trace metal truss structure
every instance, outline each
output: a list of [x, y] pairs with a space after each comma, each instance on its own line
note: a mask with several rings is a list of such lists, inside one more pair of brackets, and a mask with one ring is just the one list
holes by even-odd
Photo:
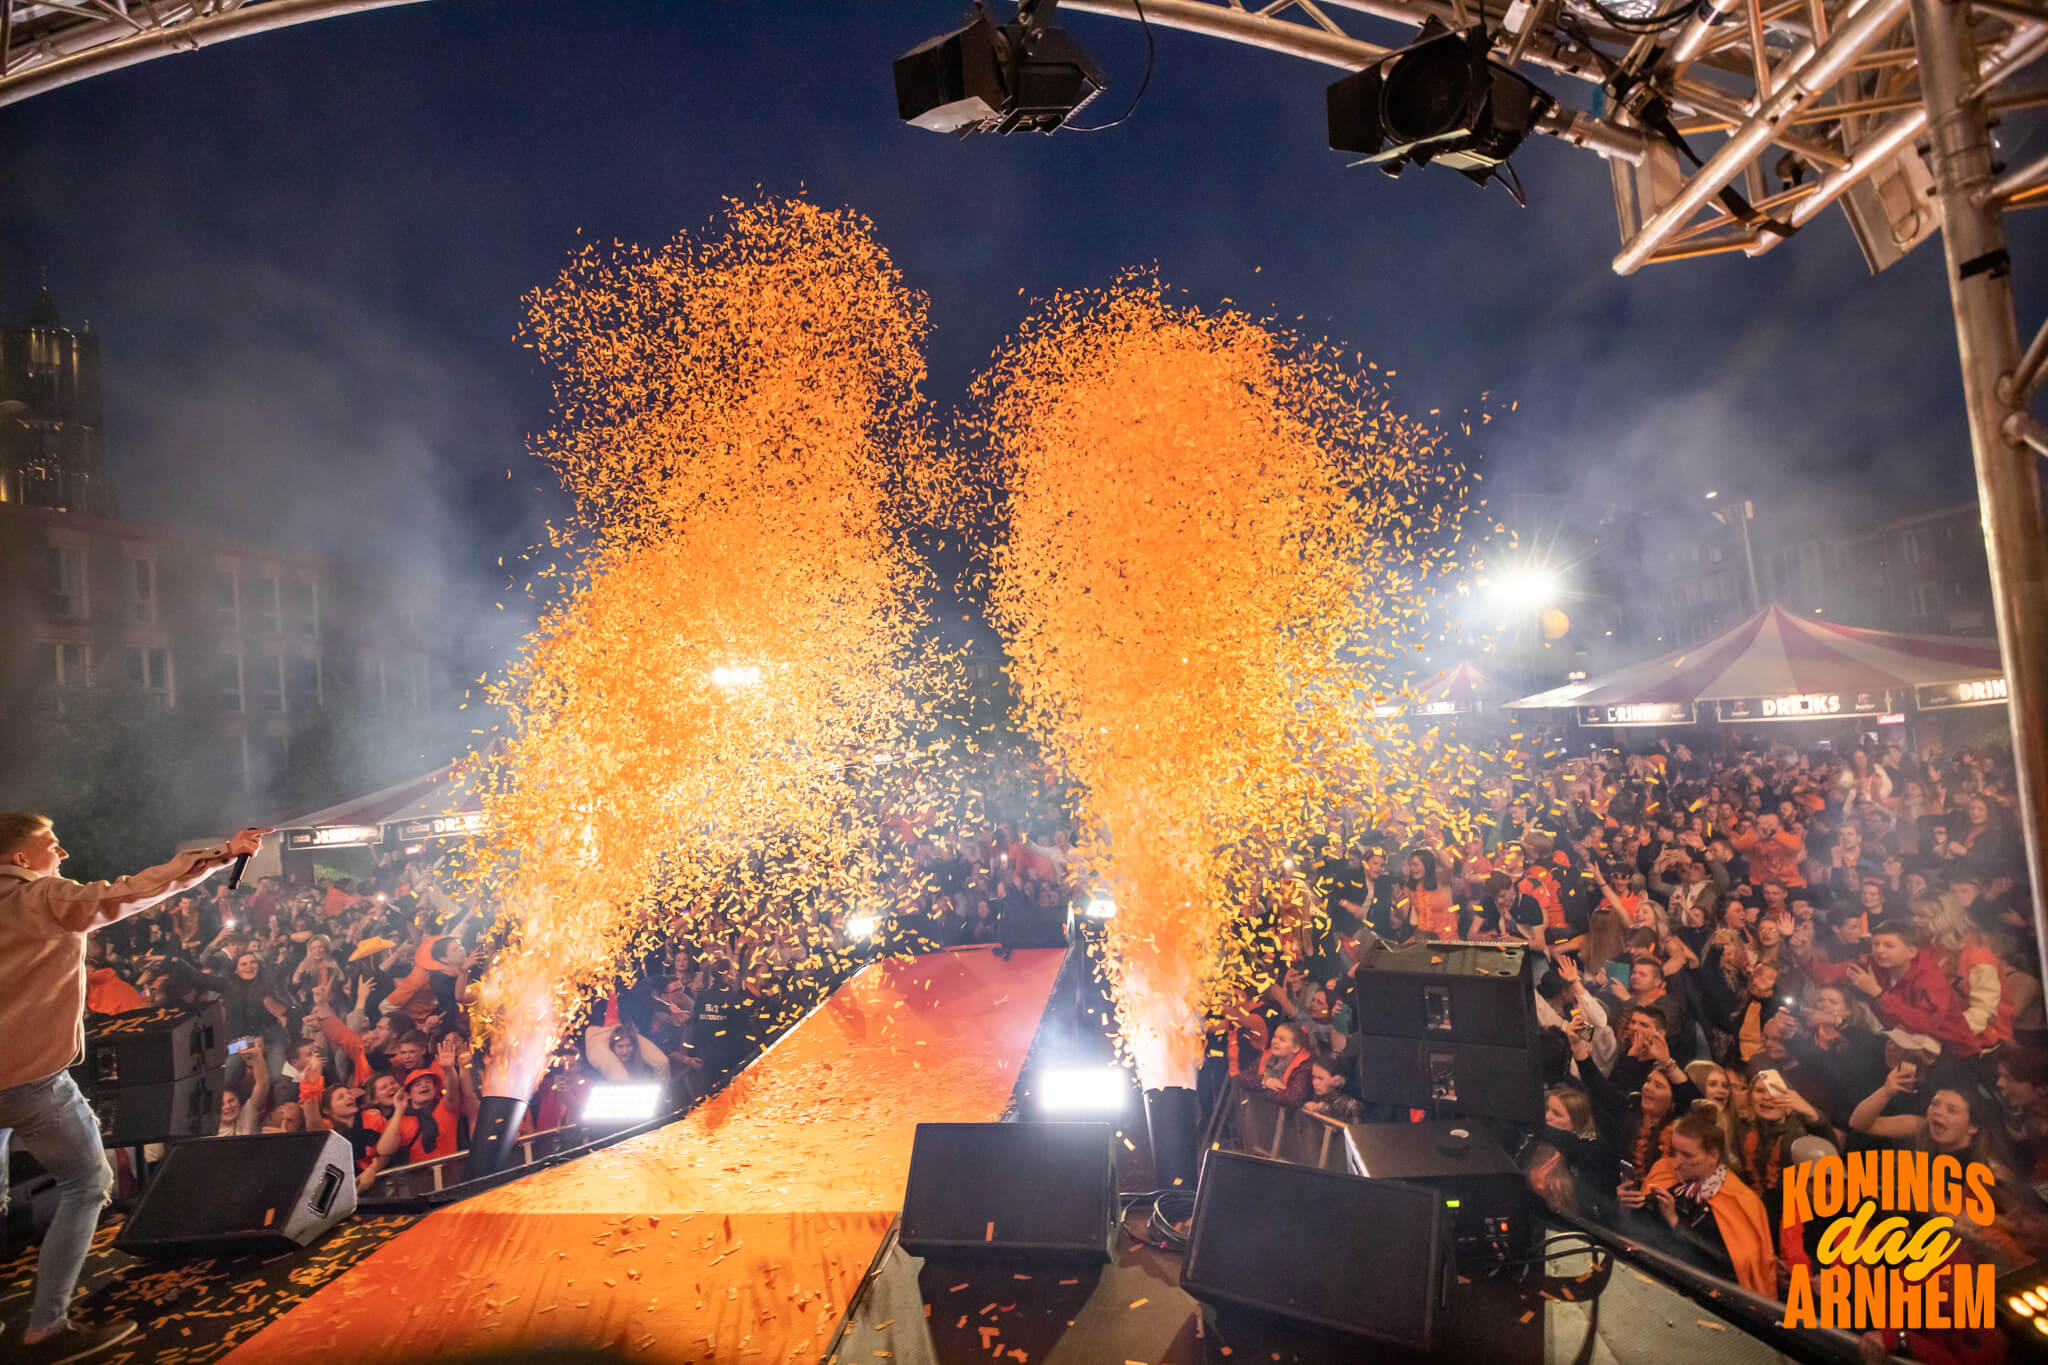
[[[1496, 38], [1494, 56], [1561, 97], [1537, 129], [1608, 159], [1621, 242], [1615, 271], [1718, 253], [1766, 254], [1834, 203], [1842, 205], [1871, 269], [1879, 271], [1942, 231], [1998, 622], [2010, 686], [2010, 712], [2039, 935], [2048, 953], [2048, 532], [2036, 452], [2048, 454], [2048, 434], [2026, 409], [2048, 368], [2048, 325], [2022, 349], [2014, 314], [2004, 213], [2048, 204], [2048, 155], [2012, 169], [1995, 164], [1989, 128], [1999, 112], [2048, 103], [2048, 80], [2022, 78], [2048, 51], [2048, 0], [1265, 0], [1064, 0], [1064, 8], [1184, 30], [1353, 71], [1381, 59], [1431, 19], [1455, 30], [1482, 23]], [[416, 0], [0, 0], [0, 105], [155, 57], [274, 28]], [[1047, 17], [1060, 0], [1024, 0]]]
[[418, 0], [0, 0], [0, 105], [10, 104], [84, 79], [160, 57], [309, 21]]

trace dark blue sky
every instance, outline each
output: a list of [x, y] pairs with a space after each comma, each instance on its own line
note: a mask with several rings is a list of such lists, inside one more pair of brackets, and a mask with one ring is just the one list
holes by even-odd
[[[931, 294], [933, 393], [948, 402], [1035, 297], [1150, 262], [1199, 300], [1231, 299], [1343, 340], [1397, 373], [1395, 396], [1414, 412], [1518, 399], [1520, 411], [1463, 443], [1498, 486], [1624, 496], [1715, 488], [1954, 501], [1973, 495], [1938, 243], [1872, 280], [1836, 212], [1764, 260], [1723, 257], [1616, 278], [1608, 267], [1617, 242], [1604, 162], [1540, 138], [1517, 157], [1531, 208], [1436, 169], [1390, 181], [1325, 150], [1321, 107], [1328, 68], [1164, 31], [1149, 94], [1129, 125], [1099, 135], [954, 141], [897, 124], [888, 63], [962, 14], [954, 3], [776, 4], [434, 0], [172, 56], [0, 111], [0, 307], [18, 314], [44, 270], [69, 320], [91, 319], [106, 351], [110, 449], [129, 512], [241, 527], [315, 548], [433, 559], [458, 576], [535, 540], [554, 503], [521, 443], [544, 419], [546, 386], [514, 341], [520, 293], [555, 272], [577, 235], [651, 242], [706, 224], [723, 196], [798, 192], [868, 213], [912, 284]], [[1136, 26], [1075, 13], [1066, 24], [1111, 72], [1091, 122], [1119, 112], [1144, 63]], [[2035, 270], [2028, 317], [2046, 303]]]

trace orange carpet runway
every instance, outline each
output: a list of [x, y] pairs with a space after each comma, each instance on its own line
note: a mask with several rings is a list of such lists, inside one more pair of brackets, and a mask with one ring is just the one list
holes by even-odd
[[1020, 951], [1004, 962], [984, 948], [870, 965], [719, 1094], [675, 1124], [436, 1211], [247, 1341], [226, 1359], [235, 1364], [316, 1359], [418, 1361], [570, 1343], [652, 1362], [774, 1362], [818, 1359], [901, 1201], [914, 1128], [921, 1121], [993, 1121], [1005, 1108], [1059, 969], [1059, 950]]

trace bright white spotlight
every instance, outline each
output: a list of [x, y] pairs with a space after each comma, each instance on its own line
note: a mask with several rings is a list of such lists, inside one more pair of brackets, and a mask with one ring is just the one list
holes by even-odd
[[1042, 1112], [1069, 1114], [1109, 1114], [1122, 1112], [1129, 1104], [1130, 1082], [1128, 1074], [1121, 1067], [1105, 1067], [1052, 1069], [1046, 1072], [1039, 1082], [1039, 1106]]
[[1116, 916], [1117, 908], [1113, 899], [1102, 895], [1095, 895], [1087, 901], [1084, 912], [1087, 918], [1100, 921], [1112, 919]]
[[879, 921], [877, 916], [862, 914], [848, 917], [845, 923], [845, 931], [849, 939], [861, 940], [871, 937], [878, 926]]
[[629, 1083], [625, 1084], [595, 1084], [589, 1087], [581, 1115], [585, 1124], [630, 1124], [654, 1118], [659, 1108], [662, 1088], [658, 1083]]
[[1495, 594], [1504, 602], [1518, 607], [1535, 608], [1547, 605], [1555, 600], [1560, 585], [1556, 574], [1540, 569], [1520, 569], [1503, 576], [1494, 587]]
[[728, 689], [758, 685], [762, 677], [761, 669], [757, 666], [727, 666], [722, 665], [714, 668], [711, 675], [713, 683], [717, 686]]

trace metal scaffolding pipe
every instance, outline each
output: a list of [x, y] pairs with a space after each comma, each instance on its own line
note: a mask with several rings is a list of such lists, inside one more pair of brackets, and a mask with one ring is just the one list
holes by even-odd
[[2004, 662], [2021, 826], [2032, 887], [2031, 906], [2039, 954], [2048, 963], [2048, 687], [2048, 536], [2037, 457], [2010, 429], [2016, 409], [2000, 397], [2001, 381], [2018, 370], [2019, 346], [2002, 213], [1982, 192], [1992, 183], [1992, 151], [1988, 115], [1982, 98], [1969, 93], [1978, 76], [1967, 4], [1952, 0], [1911, 0], [1922, 93], [1928, 112], [1930, 161], [1942, 213], [1942, 237], [1959, 352], [1995, 616]]
[[1880, 40], [1905, 9], [1907, 0], [1870, 0], [1836, 30], [1825, 44], [1803, 50], [1804, 62], [1795, 56], [1780, 73], [1783, 83], [1754, 118], [1733, 132], [1721, 148], [1685, 183], [1669, 203], [1658, 209], [1613, 260], [1615, 273], [1629, 275], [1646, 262], [1667, 238], [1740, 174], [1745, 165], [1774, 139], [1775, 132], [1797, 111], [1828, 88], [1856, 57]]
[[2033, 188], [2044, 181], [2048, 181], [2048, 153], [2042, 157], [2003, 176], [1989, 187], [1988, 200], [2001, 201], [2021, 191]]
[[[1908, 111], [1856, 147], [1849, 164], [1820, 178], [1812, 192], [1793, 206], [1786, 221], [1795, 227], [1804, 226], [1856, 183], [1918, 136], [1927, 124], [1927, 109], [1923, 102]], [[1983, 62], [1978, 83], [1987, 87], [2012, 74], [2038, 56], [2037, 45], [2048, 30], [2016, 30]], [[1754, 257], [1768, 253], [1786, 238], [1766, 231], [1749, 253]]]
[[2002, 400], [2017, 408], [2025, 405], [2032, 391], [2044, 378], [2044, 368], [2048, 368], [2048, 321], [2044, 321], [2012, 373], [2002, 383], [1999, 395]]
[[166, 27], [151, 28], [0, 77], [0, 107], [86, 79], [174, 53], [193, 51], [210, 45], [315, 20], [403, 4], [417, 3], [421, 0], [274, 0], [206, 17], [189, 19]]

